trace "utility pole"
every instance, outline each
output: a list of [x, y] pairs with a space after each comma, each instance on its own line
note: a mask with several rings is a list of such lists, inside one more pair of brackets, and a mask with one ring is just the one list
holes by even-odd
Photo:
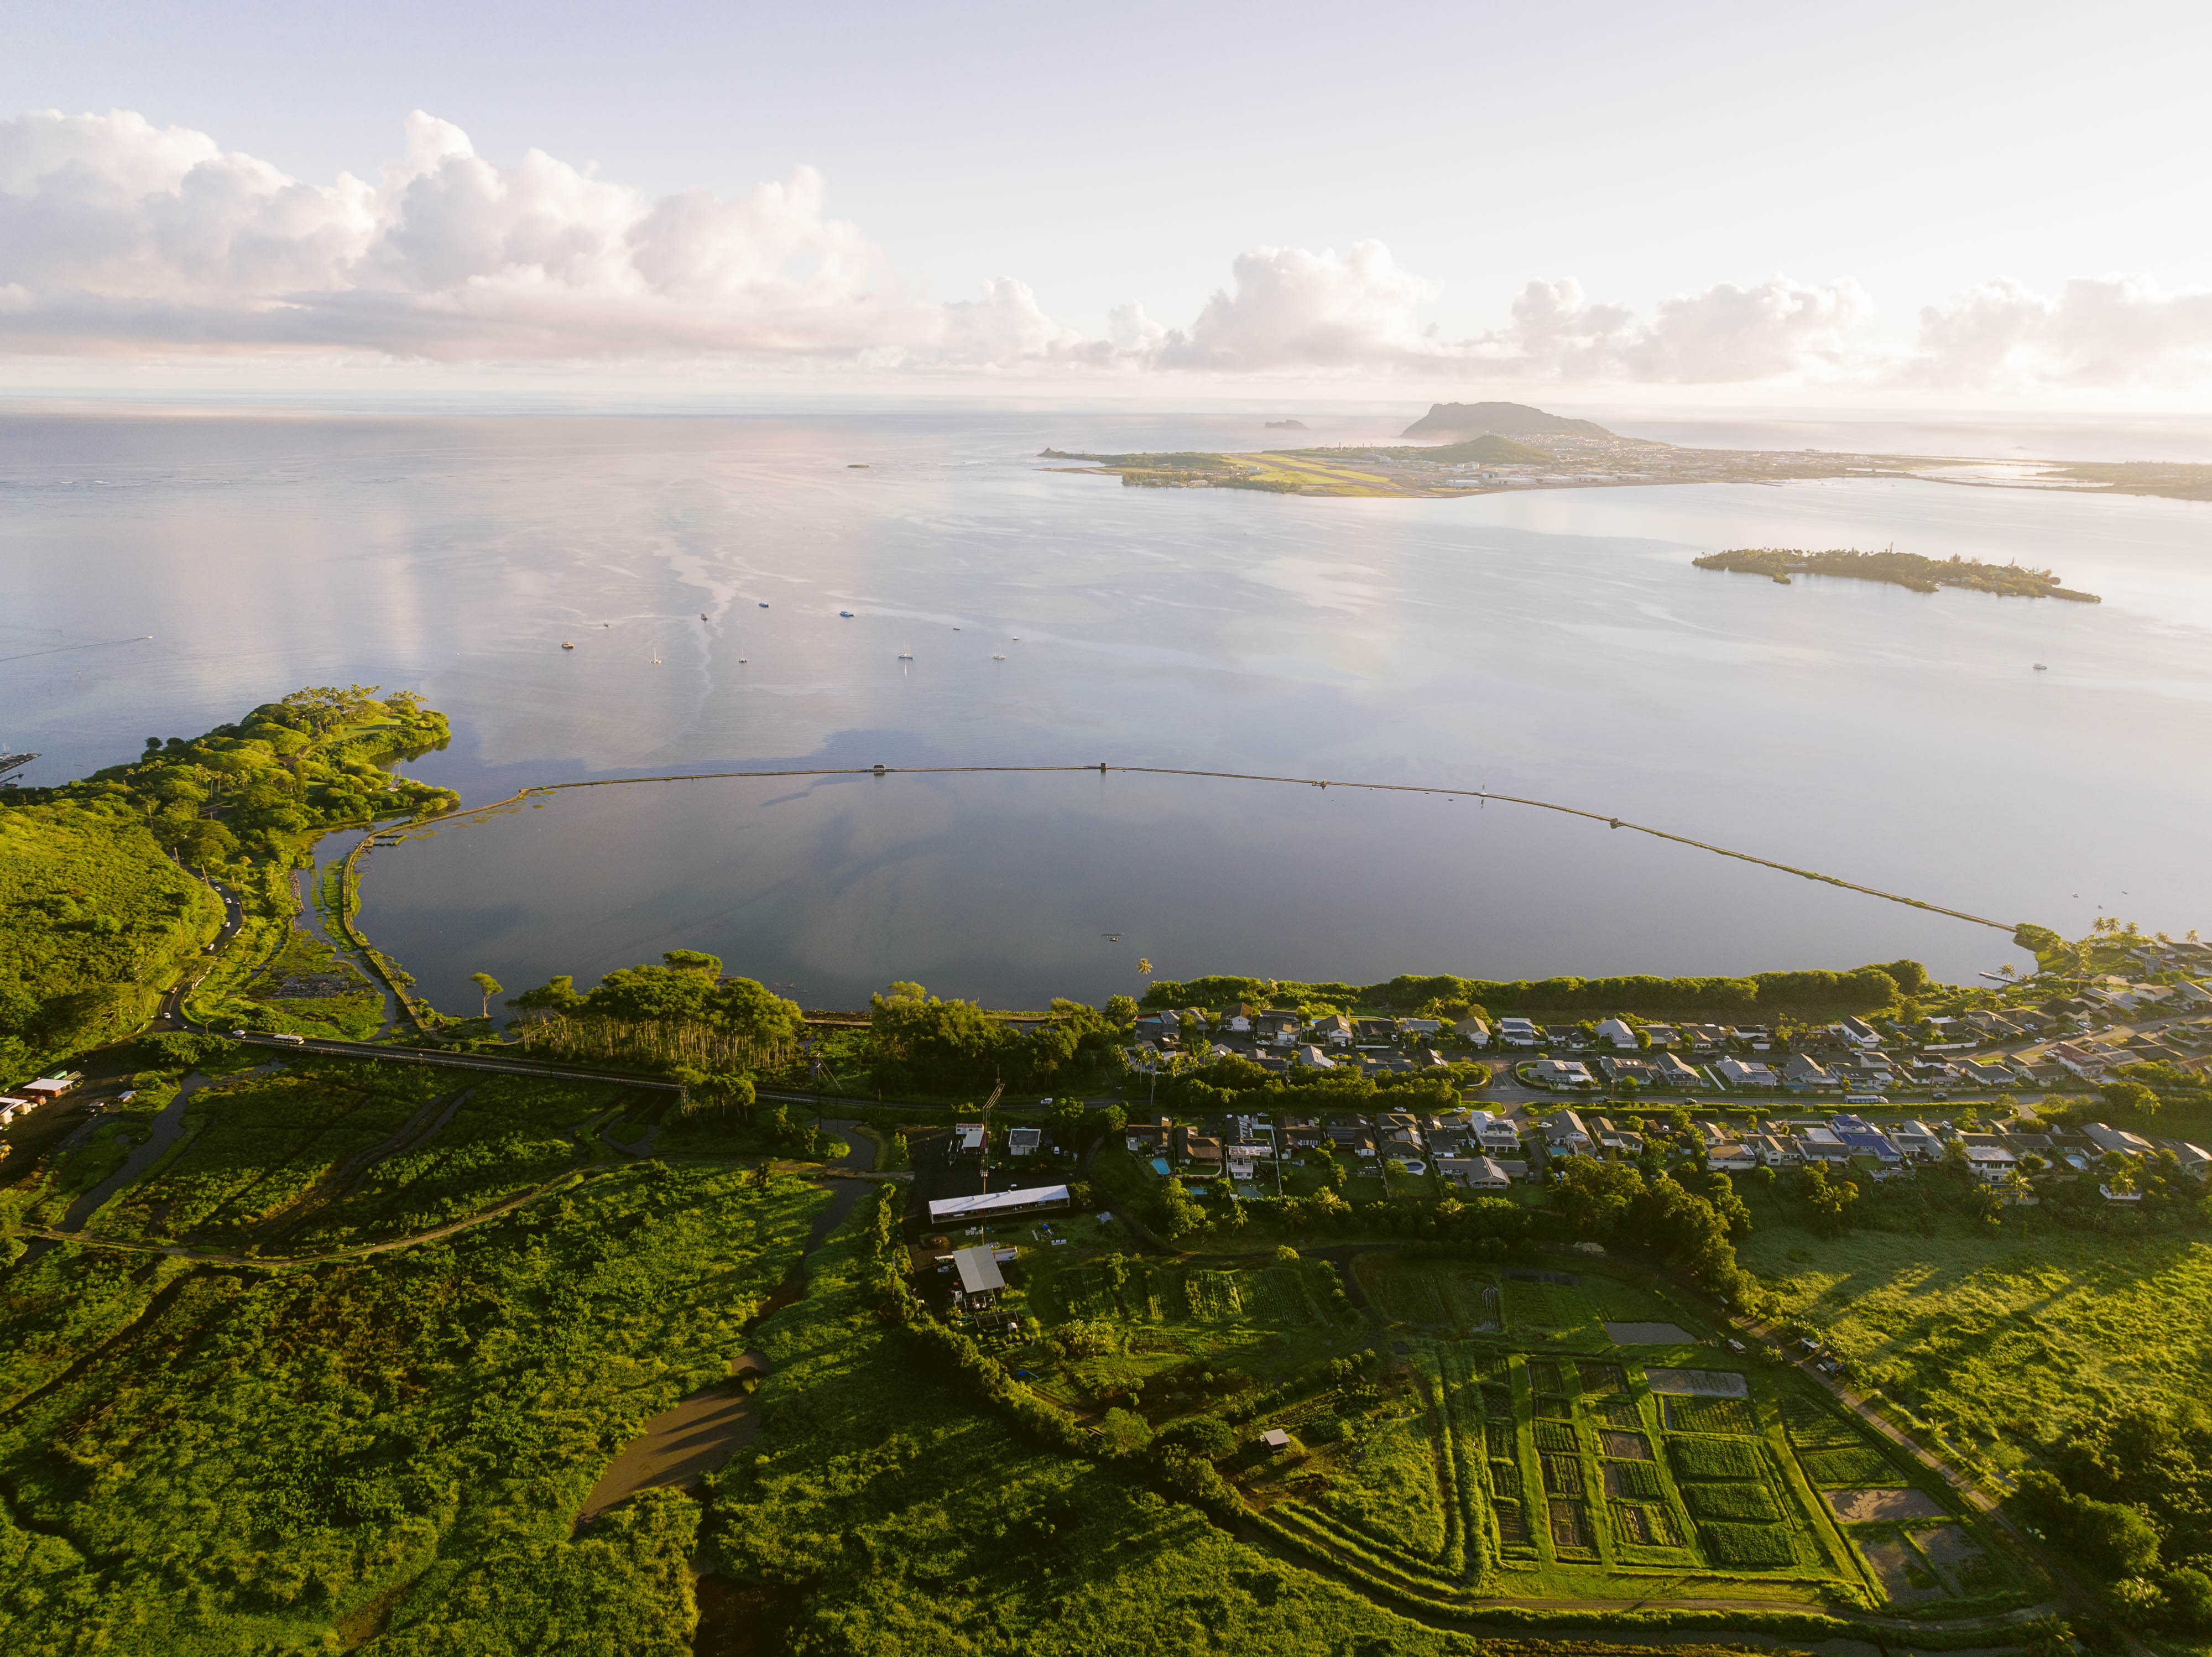
[[1004, 1084], [1002, 1077], [997, 1083], [982, 1109], [981, 1117], [982, 1133], [981, 1161], [982, 1191], [980, 1194], [988, 1194], [988, 1121], [991, 1112], [999, 1100], [1003, 1092]]

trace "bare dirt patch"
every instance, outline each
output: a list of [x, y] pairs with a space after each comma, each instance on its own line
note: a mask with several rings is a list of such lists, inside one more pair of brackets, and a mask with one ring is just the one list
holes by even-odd
[[1653, 1456], [1648, 1441], [1642, 1434], [1605, 1429], [1601, 1429], [1598, 1435], [1603, 1456], [1620, 1459], [1651, 1460]]
[[1863, 1489], [1827, 1490], [1822, 1496], [1837, 1518], [1846, 1522], [1889, 1521], [1943, 1517], [1945, 1509], [1927, 1492], [1914, 1489]]
[[591, 1492], [577, 1518], [581, 1525], [637, 1492], [650, 1488], [685, 1488], [724, 1464], [736, 1449], [751, 1442], [757, 1425], [750, 1396], [741, 1379], [747, 1370], [765, 1370], [766, 1360], [749, 1352], [732, 1364], [732, 1378], [696, 1393], [646, 1423], [643, 1433], [623, 1447]]
[[1690, 1344], [1694, 1342], [1694, 1337], [1673, 1322], [1607, 1322], [1604, 1325], [1609, 1340], [1617, 1346]]
[[1646, 1371], [1646, 1379], [1651, 1392], [1662, 1394], [1748, 1398], [1747, 1380], [1741, 1373], [1654, 1368]]
[[1943, 1590], [1939, 1581], [1906, 1544], [1893, 1536], [1876, 1540], [1861, 1539], [1859, 1546], [1892, 1603], [1906, 1603], [1942, 1597]]

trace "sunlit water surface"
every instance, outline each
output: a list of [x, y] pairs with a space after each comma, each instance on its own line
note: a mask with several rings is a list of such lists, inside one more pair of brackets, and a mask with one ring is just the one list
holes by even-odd
[[[42, 752], [27, 781], [53, 781], [133, 755], [147, 735], [190, 734], [304, 682], [419, 688], [453, 717], [453, 744], [411, 768], [487, 801], [530, 783], [761, 765], [1132, 764], [1486, 788], [1588, 807], [2002, 920], [2082, 928], [2102, 909], [2176, 932], [2211, 922], [2212, 507], [1896, 481], [1607, 490], [1431, 501], [1309, 500], [1238, 491], [1155, 491], [1048, 469], [1038, 449], [1256, 446], [1254, 418], [881, 405], [726, 418], [0, 415], [0, 744]], [[447, 1007], [474, 1005], [474, 970], [514, 986], [702, 947], [815, 1004], [852, 1004], [894, 976], [1007, 1004], [1133, 988], [1139, 956], [1169, 977], [1224, 970], [1366, 980], [1410, 969], [1489, 975], [1744, 971], [1916, 955], [1961, 976], [2021, 959], [1998, 934], [1589, 823], [1495, 804], [1098, 774], [703, 783], [591, 789], [374, 856], [363, 925]], [[1691, 569], [1692, 555], [1731, 545], [1881, 546], [2046, 565], [2106, 600], [2098, 607], [1801, 578], [1793, 587]]]

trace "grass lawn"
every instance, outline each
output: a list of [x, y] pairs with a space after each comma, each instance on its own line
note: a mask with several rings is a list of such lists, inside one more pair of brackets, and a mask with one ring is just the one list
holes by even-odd
[[1926, 1420], [1948, 1441], [1997, 1470], [2014, 1471], [2033, 1460], [2036, 1444], [2063, 1437], [2070, 1422], [2136, 1398], [2197, 1398], [2212, 1368], [2212, 1246], [2185, 1235], [2107, 1237], [2041, 1228], [1984, 1235], [1946, 1217], [1934, 1236], [1861, 1231], [1827, 1240], [1784, 1224], [1757, 1230], [1739, 1254], [1776, 1295], [1783, 1315], [1819, 1330], [1868, 1381]]

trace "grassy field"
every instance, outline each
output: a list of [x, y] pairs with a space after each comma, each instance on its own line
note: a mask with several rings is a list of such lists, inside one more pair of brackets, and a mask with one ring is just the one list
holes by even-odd
[[11, 1651], [189, 1654], [350, 1647], [376, 1633], [376, 1653], [571, 1651], [617, 1654], [687, 1651], [696, 1507], [678, 1496], [650, 1496], [570, 1536], [572, 1517], [616, 1447], [682, 1394], [720, 1376], [744, 1342], [738, 1325], [789, 1269], [821, 1192], [788, 1178], [760, 1191], [735, 1170], [623, 1166], [497, 1225], [398, 1255], [286, 1276], [225, 1273], [172, 1261], [64, 1247], [0, 1278], [0, 1478], [8, 1518], [0, 1548], [40, 1567], [0, 1590], [0, 1642]]
[[0, 1086], [24, 1080], [71, 1051], [123, 1035], [149, 1016], [161, 990], [176, 979], [221, 924], [220, 905], [204, 886], [172, 861], [144, 825], [123, 801], [68, 801], [0, 808]]
[[933, 1375], [915, 1371], [901, 1331], [880, 1321], [860, 1291], [860, 1242], [850, 1229], [814, 1256], [808, 1297], [764, 1324], [759, 1339], [776, 1367], [762, 1389], [759, 1442], [714, 1483], [705, 1535], [721, 1573], [738, 1587], [758, 1650], [992, 1654], [1200, 1653], [1474, 1653], [1473, 1640], [1411, 1623], [1331, 1582], [1236, 1541], [1188, 1506], [1156, 1496], [1119, 1465], [1032, 1452]]
[[2060, 1439], [2070, 1422], [2135, 1399], [2197, 1398], [2212, 1366], [2212, 1247], [2184, 1236], [2108, 1237], [2054, 1230], [1988, 1236], [1947, 1218], [1933, 1237], [1860, 1231], [1826, 1240], [1785, 1224], [1761, 1225], [1739, 1254], [1773, 1293], [1783, 1316], [1820, 1332], [1863, 1378], [1973, 1460], [2003, 1472], [2031, 1464], [2039, 1444]]

